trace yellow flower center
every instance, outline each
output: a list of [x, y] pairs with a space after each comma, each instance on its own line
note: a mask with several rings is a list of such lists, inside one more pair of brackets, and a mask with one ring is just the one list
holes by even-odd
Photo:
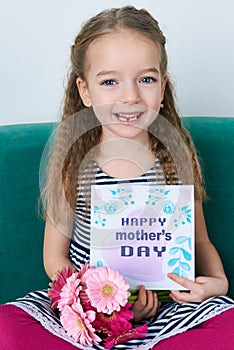
[[77, 318], [77, 324], [79, 329], [83, 330], [84, 329], [84, 325], [80, 318]]
[[102, 288], [102, 295], [106, 297], [110, 297], [114, 294], [114, 290], [113, 286], [109, 284], [105, 284]]

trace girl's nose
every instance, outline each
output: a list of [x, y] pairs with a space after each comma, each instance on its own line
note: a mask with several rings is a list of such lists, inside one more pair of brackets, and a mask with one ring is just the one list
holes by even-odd
[[140, 102], [140, 92], [138, 87], [137, 84], [132, 83], [130, 84], [126, 84], [121, 90], [121, 95], [119, 99], [119, 102], [123, 103], [136, 104]]

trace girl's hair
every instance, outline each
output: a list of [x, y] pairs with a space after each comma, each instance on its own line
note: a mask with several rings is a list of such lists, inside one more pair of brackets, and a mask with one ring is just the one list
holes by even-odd
[[[87, 57], [87, 50], [91, 42], [103, 35], [121, 29], [132, 30], [141, 34], [152, 40], [159, 47], [161, 58], [160, 67], [161, 75], [167, 74], [167, 54], [165, 48], [166, 40], [157, 22], [146, 9], [137, 9], [132, 6], [126, 6], [121, 8], [114, 8], [109, 10], [105, 10], [93, 17], [84, 24], [76, 38], [74, 43], [71, 48], [71, 65], [68, 82], [65, 94], [64, 107], [59, 131], [48, 170], [46, 187], [44, 192], [47, 204], [52, 200], [56, 200], [57, 193], [57, 179], [59, 178], [58, 169], [58, 158], [61, 157], [61, 149], [70, 142], [72, 130], [70, 124], [66, 122], [69, 117], [85, 109], [76, 84], [77, 76], [85, 80], [86, 76], [85, 64]], [[73, 210], [75, 210], [77, 197], [77, 175], [80, 171], [80, 167], [86, 155], [100, 142], [102, 131], [101, 125], [94, 119], [91, 123], [97, 127], [88, 127], [89, 130], [80, 136], [71, 146], [66, 156], [62, 169], [62, 182], [65, 196]], [[161, 115], [175, 128], [187, 146], [186, 147], [192, 165], [194, 186], [195, 186], [195, 197], [200, 199], [204, 198], [205, 194], [201, 172], [197, 156], [191, 139], [188, 133], [183, 127], [175, 105], [172, 86], [168, 77], [166, 84], [163, 103], [164, 108], [160, 110]], [[152, 151], [158, 158], [164, 171], [166, 183], [170, 184], [174, 183], [176, 176], [178, 172], [170, 150], [155, 135], [157, 120], [149, 127], [149, 138]], [[73, 128], [78, 128], [82, 126], [82, 118], [77, 118], [76, 123], [74, 123]]]

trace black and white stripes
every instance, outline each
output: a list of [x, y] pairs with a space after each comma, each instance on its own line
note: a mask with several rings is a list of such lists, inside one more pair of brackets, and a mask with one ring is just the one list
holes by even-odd
[[[86, 183], [88, 183], [103, 186], [107, 185], [124, 183], [145, 184], [154, 184], [157, 177], [157, 185], [164, 185], [165, 183], [163, 171], [158, 160], [156, 160], [155, 167], [152, 167], [147, 173], [135, 178], [127, 180], [113, 178], [104, 173], [95, 163], [93, 164], [94, 170], [88, 171], [83, 175], [84, 181], [81, 182], [85, 185], [81, 184], [79, 192], [79, 196], [77, 201], [73, 235], [71, 245], [70, 257], [73, 262], [78, 270], [80, 267], [80, 265], [86, 263], [89, 258], [90, 257], [86, 255], [89, 254], [90, 240], [90, 221], [91, 219], [89, 206], [87, 209], [86, 203], [86, 199], [88, 195], [86, 188]], [[80, 251], [84, 249], [85, 254]], [[79, 253], [75, 253], [76, 248]]]

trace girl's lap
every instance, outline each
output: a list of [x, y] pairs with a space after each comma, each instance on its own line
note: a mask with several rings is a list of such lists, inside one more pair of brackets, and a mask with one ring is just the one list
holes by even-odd
[[182, 350], [208, 350], [230, 350], [234, 348], [234, 329], [233, 325], [234, 315], [234, 307], [202, 323], [198, 326], [186, 331], [186, 332], [173, 336], [158, 343], [152, 350], [167, 350], [171, 349]]
[[[0, 345], [1, 350], [31, 350], [32, 348], [35, 350], [47, 350], [48, 348], [51, 350], [70, 350], [74, 349], [74, 346], [47, 331], [41, 324], [30, 315], [14, 305], [5, 304], [0, 306]], [[198, 326], [159, 342], [153, 349], [158, 350], [166, 350], [170, 349], [183, 350], [208, 350], [228, 350], [232, 349], [234, 342], [234, 329], [233, 325], [234, 315], [234, 308], [232, 308], [204, 322]]]

